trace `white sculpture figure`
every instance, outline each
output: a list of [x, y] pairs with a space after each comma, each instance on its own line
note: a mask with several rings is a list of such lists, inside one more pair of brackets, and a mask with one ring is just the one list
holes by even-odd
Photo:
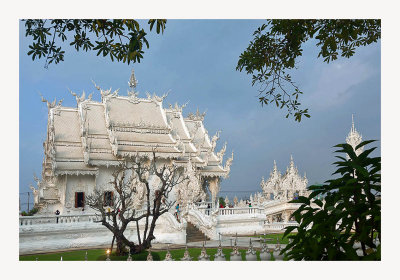
[[132, 258], [130, 253], [129, 251], [127, 261], [132, 261]]
[[273, 256], [276, 261], [282, 261], [283, 259], [283, 255], [280, 254], [281, 250], [281, 245], [279, 239], [280, 238], [277, 238], [277, 242], [274, 250], [273, 251]]
[[281, 250], [277, 248], [274, 250], [273, 251], [273, 256], [276, 262], [277, 261], [282, 261], [283, 259], [283, 255], [280, 254]]
[[217, 251], [217, 252], [214, 256], [214, 261], [226, 261], [225, 256], [222, 251], [221, 240], [219, 240], [219, 245]]
[[165, 257], [164, 261], [173, 261], [172, 256], [169, 250], [169, 244], [167, 247], [167, 253]]
[[222, 131], [217, 131], [215, 135], [212, 137], [211, 144], [212, 147], [211, 150], [214, 151], [216, 144], [220, 136], [220, 132]]
[[[101, 95], [101, 102], [105, 102], [107, 99], [107, 97], [109, 97], [111, 93], [111, 88], [107, 90], [104, 90], [97, 85], [96, 84], [92, 79], [92, 82], [97, 90], [99, 90]], [[117, 91], [112, 94], [118, 93], [118, 91]]]
[[[360, 149], [355, 150], [356, 146], [360, 144], [362, 141], [362, 135], [358, 133], [358, 132], [355, 128], [353, 114], [352, 117], [352, 126], [350, 131], [347, 137], [346, 138], [346, 143], [352, 146], [357, 156], [361, 154], [363, 152], [364, 148], [365, 147], [358, 148]], [[346, 155], [347, 157], [347, 159], [349, 159], [348, 155]]]
[[[78, 107], [80, 103], [84, 101], [85, 101], [85, 92], [83, 91], [82, 95], [80, 97], [75, 93], [70, 90], [69, 90], [71, 94], [72, 95], [74, 96], [76, 100], [76, 101]], [[92, 98], [92, 94], [91, 94], [88, 96], [88, 100], [91, 100]]]
[[183, 182], [176, 187], [176, 191], [178, 195], [178, 200], [182, 206], [186, 207], [200, 199], [205, 199], [206, 194], [203, 189], [200, 183], [200, 178], [196, 170], [191, 161], [191, 158], [189, 157], [185, 170], [185, 173], [187, 177], [187, 180]]
[[224, 201], [225, 203], [225, 208], [229, 208], [229, 204], [230, 202], [227, 196], [226, 196]]
[[153, 261], [153, 258], [151, 252], [151, 248], [149, 248], [147, 258], [146, 260], [149, 261]]
[[141, 209], [145, 201], [146, 197], [146, 187], [144, 183], [140, 182], [139, 178], [136, 176], [135, 176], [131, 178], [131, 185], [136, 188], [136, 192], [132, 199], [132, 207], [135, 209]]
[[50, 102], [47, 100], [40, 94], [41, 98], [41, 101], [47, 104], [48, 110], [49, 110], [56, 107], [60, 107], [62, 105], [63, 99], [59, 100], [58, 104], [56, 101], [56, 97], [53, 102]]
[[32, 191], [34, 199], [34, 205], [37, 205], [39, 202], [39, 190], [34, 188], [31, 184], [30, 187], [30, 188]]
[[223, 146], [219, 152], [218, 151], [216, 155], [219, 160], [220, 163], [222, 163], [224, 154], [225, 154], [227, 145], [227, 142], [225, 142]]
[[249, 247], [246, 253], [246, 261], [257, 261], [257, 257], [256, 252], [253, 247], [252, 242], [250, 237], [250, 242]]
[[[265, 239], [265, 234], [263, 239], [260, 238], [261, 249], [260, 252], [260, 260], [262, 261], [266, 261], [270, 259], [271, 257], [271, 255], [266, 244]], [[261, 241], [262, 240], [264, 241]]]
[[200, 113], [198, 107], [196, 113], [197, 114], [189, 113], [187, 116], [188, 119], [196, 121], [203, 121], [206, 114], [206, 112], [202, 113]]
[[182, 259], [181, 257], [181, 261], [190, 261], [192, 260], [192, 256], [191, 258], [188, 250], [187, 246], [186, 244], [184, 255]]
[[230, 259], [232, 261], [242, 261], [241, 253], [238, 251], [237, 244], [237, 234], [236, 232], [236, 237], [235, 239], [233, 251], [232, 251]]
[[258, 192], [256, 198], [257, 205], [261, 205], [263, 202], [263, 198], [261, 194], [261, 193]]
[[198, 261], [209, 261], [209, 255], [207, 255], [205, 247], [205, 242], [203, 242], [203, 245], [200, 256], [199, 255]]
[[234, 206], [235, 207], [239, 206], [238, 205], [238, 199], [236, 195], [233, 200]]
[[88, 252], [86, 250], [85, 255], [85, 261], [88, 261]]
[[231, 156], [231, 157], [227, 159], [225, 164], [224, 169], [226, 172], [225, 178], [229, 175], [230, 171], [230, 168], [233, 162], [234, 154], [233, 150]]

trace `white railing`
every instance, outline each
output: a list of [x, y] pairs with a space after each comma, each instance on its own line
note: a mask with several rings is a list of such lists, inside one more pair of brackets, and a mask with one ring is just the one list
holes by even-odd
[[299, 208], [300, 204], [296, 203], [292, 203], [284, 202], [282, 203], [280, 203], [274, 204], [270, 206], [268, 204], [266, 205], [264, 213], [267, 215], [274, 214], [278, 212], [281, 212], [285, 210], [296, 210]]
[[212, 208], [212, 202], [210, 201], [204, 201], [202, 202], [195, 202], [194, 205], [198, 206], [196, 207], [205, 208]]
[[221, 215], [227, 215], [246, 214], [262, 214], [264, 213], [264, 209], [263, 208], [253, 207], [243, 207], [239, 208], [238, 207], [234, 208], [219, 208], [218, 210], [218, 214]]
[[[19, 216], [19, 225], [24, 226], [42, 224], [60, 224], [71, 223], [88, 222], [92, 222], [97, 221], [101, 219], [101, 215], [91, 214], [67, 214], [63, 215], [48, 215], [26, 216]], [[143, 210], [136, 210], [135, 216], [139, 216], [146, 213], [148, 211], [145, 209]], [[126, 214], [129, 215], [129, 213]]]
[[19, 217], [19, 224], [20, 226], [24, 226], [42, 224], [59, 224], [70, 223], [89, 222], [93, 222], [97, 220], [98, 219], [95, 214], [71, 214], [67, 215], [61, 215], [41, 216], [43, 215], [37, 216], [23, 216]]
[[296, 222], [286, 222], [288, 223], [283, 222], [279, 222], [267, 223], [267, 221], [264, 221], [264, 227], [266, 230], [277, 231], [282, 231], [288, 226], [295, 226], [299, 224]]
[[212, 208], [208, 208], [208, 206], [197, 206], [199, 207], [195, 208], [203, 214], [207, 216], [211, 215], [212, 211]]

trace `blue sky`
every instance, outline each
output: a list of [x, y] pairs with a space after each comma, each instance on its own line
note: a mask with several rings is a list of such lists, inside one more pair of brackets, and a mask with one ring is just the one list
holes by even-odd
[[[334, 168], [331, 163], [335, 161], [332, 145], [344, 142], [351, 125], [351, 113], [355, 116], [356, 127], [365, 139], [381, 139], [381, 42], [365, 47], [361, 47], [351, 59], [339, 59], [329, 65], [317, 58], [318, 51], [313, 41], [304, 45], [304, 53], [292, 77], [304, 92], [301, 101], [304, 107], [309, 109], [311, 117], [299, 123], [285, 118], [286, 112], [273, 106], [261, 107], [257, 98], [257, 88], [251, 86], [251, 77], [235, 70], [239, 55], [247, 47], [255, 29], [265, 21], [259, 20], [169, 20], [164, 35], [149, 34], [150, 49], [145, 50], [144, 59], [139, 63], [130, 66], [88, 53], [77, 53], [74, 49], [67, 47], [64, 62], [44, 68], [44, 60], [34, 61], [26, 55], [29, 42], [25, 36], [23, 23], [20, 23], [19, 122], [20, 157], [19, 176], [20, 191], [25, 192], [33, 181], [33, 172], [40, 176], [43, 153], [42, 144], [46, 136], [47, 108], [40, 100], [39, 91], [48, 99], [64, 98], [63, 106], [76, 107], [75, 98], [69, 94], [68, 88], [76, 92], [94, 93], [94, 99], [99, 100], [100, 96], [91, 83], [91, 79], [104, 88], [120, 89], [120, 94], [126, 94], [127, 84], [133, 66], [139, 83], [137, 89], [144, 98], [146, 91], [160, 95], [171, 90], [164, 106], [177, 102], [181, 104], [189, 102], [184, 111], [184, 115], [197, 110], [206, 111], [205, 124], [211, 136], [218, 130], [222, 130], [217, 150], [228, 141], [227, 155], [234, 149], [235, 157], [229, 178], [222, 181], [222, 191], [261, 191], [259, 184], [262, 176], [267, 178], [275, 160], [281, 172], [285, 171], [292, 154], [301, 175], [306, 172], [310, 183], [320, 183], [330, 178]], [[380, 141], [378, 147], [375, 155], [380, 154]]]

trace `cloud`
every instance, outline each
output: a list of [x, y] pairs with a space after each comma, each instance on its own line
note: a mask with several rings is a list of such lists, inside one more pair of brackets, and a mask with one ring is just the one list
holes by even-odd
[[[352, 58], [350, 59], [343, 59], [335, 61], [329, 64], [318, 63], [310, 73], [314, 78], [310, 79], [310, 95], [304, 99], [312, 106], [313, 110], [323, 110], [329, 107], [338, 106], [346, 102], [356, 92], [351, 89], [364, 82], [373, 76], [375, 72], [375, 70], [369, 62], [359, 58]], [[314, 87], [311, 83], [314, 82]]]

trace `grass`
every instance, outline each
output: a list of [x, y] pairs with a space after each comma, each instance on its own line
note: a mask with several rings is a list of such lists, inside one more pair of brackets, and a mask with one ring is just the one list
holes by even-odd
[[[255, 235], [249, 236], [247, 237], [261, 238], [265, 238], [267, 244], [276, 244], [277, 242], [276, 243], [277, 237], [280, 243], [281, 244], [288, 244], [290, 239], [287, 237], [296, 235], [296, 233], [290, 233], [288, 236], [284, 237], [283, 238], [284, 233], [276, 233], [272, 234], [260, 235]], [[271, 240], [268, 239], [273, 239]]]
[[[86, 250], [80, 250], [78, 251], [73, 251], [63, 252], [48, 254], [41, 254], [20, 256], [19, 259], [21, 261], [35, 261], [37, 257], [38, 261], [60, 261], [62, 255], [64, 261], [84, 261], [85, 255]], [[92, 250], [87, 250], [88, 254], [88, 261], [104, 261], [106, 257], [105, 249], [96, 249]], [[166, 255], [167, 251], [152, 251], [151, 253], [154, 261], [164, 260]], [[183, 257], [185, 249], [177, 249], [175, 250], [170, 250], [171, 255], [174, 260], [179, 260]], [[197, 260], [201, 252], [201, 248], [188, 248], [189, 253], [193, 260]], [[148, 253], [149, 252], [145, 251], [139, 254], [132, 255], [132, 259], [135, 261], [146, 261]], [[116, 256], [114, 253], [109, 256], [112, 261], [126, 261], [128, 256]], [[210, 260], [214, 260], [214, 256], [217, 252], [217, 248], [207, 248], [206, 250], [208, 255], [210, 256]], [[227, 260], [230, 260], [230, 254], [233, 250], [227, 248], [222, 250]], [[238, 249], [242, 256], [242, 260], [245, 260], [245, 254], [246, 250], [242, 249]], [[259, 251], [257, 251], [257, 259], [260, 260]]]

